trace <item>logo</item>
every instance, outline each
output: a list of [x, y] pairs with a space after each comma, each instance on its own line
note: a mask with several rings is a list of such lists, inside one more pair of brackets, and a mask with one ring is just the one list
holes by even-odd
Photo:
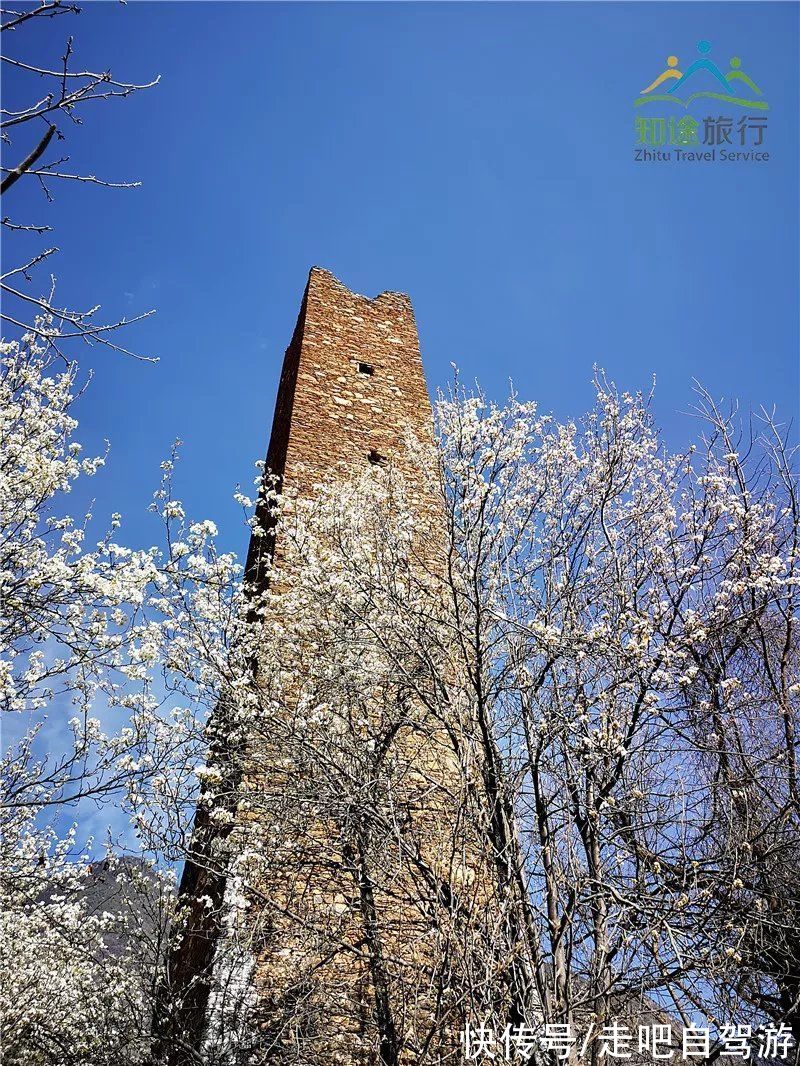
[[[646, 88], [642, 90], [633, 103], [637, 107], [653, 102], [667, 102], [687, 108], [693, 101], [703, 98], [710, 98], [748, 109], [768, 110], [769, 106], [758, 86], [741, 67], [741, 58], [737, 56], [730, 57], [730, 70], [724, 75], [709, 55], [712, 46], [706, 39], [697, 43], [697, 50], [700, 55], [683, 73], [678, 69], [679, 59], [673, 55], [666, 58], [667, 68]], [[716, 86], [714, 90], [704, 89], [692, 92], [693, 87], [698, 84], [704, 75], [710, 75]], [[678, 80], [665, 91], [654, 92], [673, 79]], [[685, 97], [678, 94], [680, 89], [681, 94], [690, 93]], [[746, 87], [747, 96], [742, 95]]]
[[[683, 71], [678, 56], [668, 55], [665, 68], [634, 100], [636, 143], [634, 160], [640, 162], [766, 162], [770, 154], [765, 149], [768, 103], [761, 88], [743, 68], [740, 56], [731, 56], [725, 74], [711, 57], [712, 44], [704, 39], [697, 43], [698, 56]], [[655, 105], [659, 105], [659, 111], [668, 113], [654, 114]], [[707, 113], [709, 106], [714, 106], [714, 113]], [[706, 114], [697, 114], [702, 107]]]

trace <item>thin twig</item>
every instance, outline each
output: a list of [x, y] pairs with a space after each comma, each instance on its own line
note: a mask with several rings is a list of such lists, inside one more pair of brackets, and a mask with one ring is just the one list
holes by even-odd
[[[52, 171], [45, 167], [40, 169], [24, 171], [27, 173], [37, 177], [56, 178], [79, 181], [99, 185], [110, 188], [128, 189], [141, 187], [142, 182], [119, 183], [111, 182], [100, 179], [93, 175], [86, 175], [68, 174], [56, 171]], [[10, 173], [4, 168], [0, 168], [4, 173]], [[58, 165], [54, 163], [49, 166]]]

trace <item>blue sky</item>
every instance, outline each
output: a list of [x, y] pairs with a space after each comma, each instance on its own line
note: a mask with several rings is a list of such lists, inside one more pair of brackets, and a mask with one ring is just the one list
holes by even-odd
[[[798, 405], [798, 6], [789, 3], [331, 4], [134, 2], [86, 4], [82, 16], [35, 27], [37, 52], [56, 61], [72, 31], [77, 65], [109, 67], [125, 81], [163, 77], [156, 89], [113, 105], [96, 104], [67, 142], [72, 167], [115, 180], [139, 178], [143, 187], [131, 193], [62, 185], [49, 206], [32, 178], [17, 183], [4, 213], [57, 226], [59, 295], [80, 304], [101, 302], [106, 316], [157, 308], [157, 317], [129, 332], [130, 344], [161, 359], [155, 368], [101, 351], [84, 361], [96, 374], [79, 411], [87, 444], [112, 441], [108, 467], [92, 486], [97, 516], [122, 511], [129, 541], [147, 544], [157, 535], [146, 507], [173, 438], [185, 441], [178, 485], [192, 515], [217, 520], [225, 546], [243, 552], [247, 535], [230, 492], [250, 482], [266, 448], [278, 374], [310, 265], [324, 265], [355, 291], [407, 290], [414, 301], [430, 387], [447, 384], [451, 360], [498, 398], [512, 378], [521, 395], [564, 417], [590, 405], [592, 364], [599, 363], [626, 389], [658, 383], [656, 410], [671, 443], [680, 446], [694, 427], [685, 417], [695, 376], [719, 396], [738, 396], [746, 406], [775, 403], [791, 419]], [[724, 71], [734, 54], [768, 99], [767, 163], [635, 163], [633, 99], [676, 54], [685, 70], [703, 37]], [[695, 114], [741, 112], [713, 101]], [[9, 77], [4, 85], [9, 103], [21, 86]], [[23, 53], [22, 33], [8, 50]]]

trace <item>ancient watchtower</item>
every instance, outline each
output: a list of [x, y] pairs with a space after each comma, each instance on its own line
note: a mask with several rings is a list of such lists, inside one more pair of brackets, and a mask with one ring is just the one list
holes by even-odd
[[[401, 807], [405, 826], [417, 823], [417, 832], [398, 842], [391, 868], [364, 828], [343, 828], [327, 819], [306, 827], [290, 861], [268, 860], [253, 910], [262, 930], [251, 958], [232, 983], [244, 982], [262, 1035], [242, 1061], [333, 1064], [406, 1063], [430, 1060], [436, 1040], [452, 1038], [434, 1032], [454, 979], [441, 976], [441, 955], [452, 970], [453, 957], [436, 944], [436, 910], [467, 910], [464, 900], [455, 908], [454, 879], [464, 879], [464, 853], [450, 810], [454, 792], [447, 779], [453, 766], [441, 725], [428, 723], [414, 731], [414, 710], [405, 708], [403, 730], [396, 730], [406, 768], [392, 798], [394, 817]], [[405, 444], [409, 435], [432, 445], [432, 418], [411, 302], [406, 295], [386, 291], [372, 300], [351, 292], [326, 271], [314, 267], [310, 273], [297, 324], [283, 364], [266, 464], [282, 491], [309, 500], [324, 485], [344, 483], [373, 468], [394, 467], [405, 483], [405, 498], [428, 525], [443, 522], [442, 498], [433, 471], [412, 458]], [[194, 861], [187, 862], [181, 889], [191, 913], [187, 932], [173, 959], [171, 980], [182, 1000], [176, 1021], [180, 1042], [201, 1049], [215, 1010], [215, 983], [231, 979], [214, 975], [225, 911], [226, 874], [215, 858], [220, 840], [231, 828], [218, 828], [202, 808], [198, 812], [193, 847]], [[281, 556], [281, 530], [261, 507], [265, 534], [252, 537], [246, 575], [256, 588], [267, 584], [271, 558]], [[285, 786], [280, 749], [262, 743], [249, 787], [261, 796], [279, 795]], [[246, 815], [234, 807], [230, 821], [235, 831], [246, 821], [270, 820], [257, 810]], [[175, 1064], [195, 1060], [170, 1051]]]
[[[268, 471], [280, 476], [284, 486], [302, 494], [313, 494], [316, 485], [354, 476], [367, 464], [393, 461], [410, 480], [421, 506], [430, 507], [434, 494], [429, 472], [412, 468], [406, 460], [405, 441], [409, 432], [424, 440], [432, 436], [431, 408], [423, 371], [414, 314], [408, 295], [386, 291], [372, 300], [350, 292], [327, 271], [312, 268], [295, 330], [284, 360], [266, 463]], [[251, 545], [250, 562], [254, 562], [260, 546], [257, 540]]]

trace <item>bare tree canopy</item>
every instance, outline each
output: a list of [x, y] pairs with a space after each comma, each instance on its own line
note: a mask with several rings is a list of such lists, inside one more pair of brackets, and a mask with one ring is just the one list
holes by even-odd
[[[125, 83], [114, 78], [111, 72], [75, 69], [72, 36], [66, 36], [63, 53], [46, 66], [27, 58], [35, 51], [36, 22], [80, 15], [80, 6], [60, 0], [43, 0], [36, 6], [20, 11], [4, 7], [1, 14], [2, 65], [29, 88], [28, 100], [13, 108], [3, 107], [0, 113], [4, 162], [2, 166], [2, 225], [9, 241], [15, 232], [34, 233], [43, 236], [52, 232], [52, 226], [14, 217], [7, 197], [19, 180], [38, 182], [45, 205], [53, 201], [56, 184], [67, 181], [118, 189], [135, 189], [139, 183], [132, 181], [114, 181], [102, 176], [72, 171], [69, 156], [64, 154], [71, 127], [84, 123], [84, 112], [91, 103], [125, 98], [158, 84], [158, 78], [142, 84]], [[33, 271], [45, 264], [49, 267], [59, 248], [46, 245], [25, 261], [4, 271], [0, 283], [4, 297], [2, 319], [12, 328], [30, 331], [60, 352], [67, 341], [75, 340], [100, 345], [128, 355], [133, 355], [116, 339], [118, 329], [150, 316], [152, 311], [110, 322], [97, 321], [98, 306], [81, 309], [57, 306], [55, 279], [41, 280]]]

